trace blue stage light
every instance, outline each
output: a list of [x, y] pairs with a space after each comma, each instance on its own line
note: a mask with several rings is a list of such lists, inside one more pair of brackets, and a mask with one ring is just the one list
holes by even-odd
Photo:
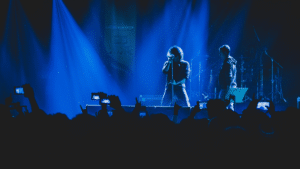
[[99, 56], [66, 7], [61, 0], [54, 0], [53, 2], [51, 42], [50, 53], [49, 73], [48, 76], [45, 95], [47, 98], [49, 105], [46, 109], [52, 113], [61, 112], [65, 114], [70, 118], [72, 118], [81, 112], [80, 111], [79, 105], [96, 104], [90, 100], [90, 93], [95, 92], [104, 92], [108, 94], [116, 94], [122, 97], [122, 93], [115, 81], [109, 77], [106, 67], [102, 62]]

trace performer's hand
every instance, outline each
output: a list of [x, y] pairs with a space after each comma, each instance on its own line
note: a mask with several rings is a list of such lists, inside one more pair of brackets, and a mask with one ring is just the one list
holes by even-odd
[[170, 80], [170, 82], [169, 83], [173, 85], [174, 85], [178, 84], [174, 81], [176, 80]]
[[172, 63], [175, 56], [173, 55], [169, 56], [168, 59], [169, 63]]

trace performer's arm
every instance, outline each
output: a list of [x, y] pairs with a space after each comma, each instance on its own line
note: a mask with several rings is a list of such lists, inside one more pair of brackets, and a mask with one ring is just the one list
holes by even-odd
[[163, 72], [163, 73], [167, 74], [168, 70], [169, 72], [170, 66], [172, 62], [173, 61], [169, 60], [165, 62], [162, 70]]
[[169, 72], [170, 66], [172, 63], [175, 56], [174, 55], [170, 55], [169, 57], [168, 55], [168, 61], [165, 62], [162, 70], [163, 72], [163, 73], [167, 74], [168, 70]]
[[232, 87], [236, 86], [236, 81], [235, 83], [236, 75], [236, 65], [232, 65], [230, 69], [230, 86]]
[[175, 85], [185, 84], [186, 79], [182, 79], [182, 80], [176, 83]]
[[185, 72], [186, 70], [185, 74], [186, 73], [185, 75], [185, 79], [188, 79], [190, 75], [190, 70], [191, 72], [190, 67], [190, 66], [188, 62], [186, 62], [186, 67]]

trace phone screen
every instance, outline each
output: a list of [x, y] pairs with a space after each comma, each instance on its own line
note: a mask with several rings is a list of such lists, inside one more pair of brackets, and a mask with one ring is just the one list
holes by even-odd
[[92, 100], [99, 100], [100, 98], [100, 96], [98, 95], [92, 95]]
[[21, 95], [24, 94], [24, 90], [23, 87], [15, 87], [15, 94]]
[[140, 112], [139, 116], [143, 118], [144, 117], [146, 116], [146, 112]]
[[270, 103], [268, 102], [258, 102], [257, 107], [257, 109], [266, 110], [268, 110], [268, 108], [266, 108], [270, 106]]
[[199, 104], [199, 108], [202, 109], [207, 109], [207, 102], [200, 102]]
[[110, 104], [110, 100], [108, 99], [102, 99], [101, 102], [103, 104]]

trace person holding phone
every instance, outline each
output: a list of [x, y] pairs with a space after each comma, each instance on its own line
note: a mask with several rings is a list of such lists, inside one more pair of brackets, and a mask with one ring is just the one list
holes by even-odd
[[168, 60], [165, 62], [163, 67], [162, 72], [167, 75], [167, 82], [165, 86], [165, 90], [162, 98], [161, 105], [164, 106], [174, 106], [175, 102], [179, 105], [182, 106], [186, 106], [190, 107], [190, 104], [186, 89], [185, 81], [188, 79], [190, 71], [190, 67], [188, 62], [183, 60], [184, 53], [183, 52], [181, 48], [177, 46], [172, 46], [168, 51], [167, 56]]

